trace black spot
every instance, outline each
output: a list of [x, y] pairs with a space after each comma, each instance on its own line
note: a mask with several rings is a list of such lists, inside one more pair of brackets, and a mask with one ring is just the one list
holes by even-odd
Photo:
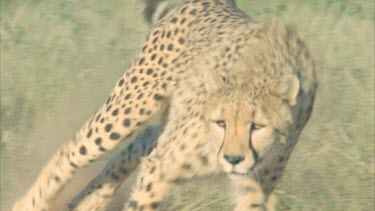
[[185, 23], [186, 22], [186, 18], [183, 18], [180, 22], [181, 25]]
[[112, 178], [117, 181], [120, 179], [115, 173], [113, 173], [111, 174], [111, 178]]
[[208, 160], [207, 156], [202, 156], [204, 155], [200, 156], [199, 158], [203, 165], [207, 165], [208, 164]]
[[175, 17], [173, 19], [172, 17], [171, 23], [175, 23], [179, 20]]
[[87, 134], [86, 137], [89, 138], [91, 137], [92, 133], [92, 129], [90, 129]]
[[263, 206], [260, 204], [252, 204], [251, 203], [250, 208], [258, 208]]
[[131, 112], [131, 108], [129, 107], [130, 108], [126, 108], [124, 112], [124, 114], [129, 114]]
[[179, 31], [179, 29], [177, 27], [174, 32], [175, 36]]
[[152, 174], [155, 172], [156, 168], [154, 165], [150, 170], [149, 173]]
[[149, 183], [146, 187], [146, 191], [149, 192], [150, 191], [152, 187], [152, 183]]
[[192, 15], [196, 15], [197, 11], [198, 10], [194, 9], [190, 11], [189, 14]]
[[161, 204], [158, 202], [153, 202], [151, 205], [152, 208], [155, 209]]
[[142, 107], [139, 111], [139, 114], [142, 115], [145, 113], [145, 109], [143, 108]]
[[131, 123], [129, 119], [124, 119], [123, 124], [125, 127], [129, 127]]
[[105, 131], [108, 132], [112, 129], [112, 124], [107, 124], [105, 127]]
[[145, 59], [143, 57], [139, 60], [138, 64], [141, 65], [144, 63]]
[[170, 38], [171, 34], [171, 32], [169, 30], [166, 36], [168, 38]]
[[106, 150], [104, 147], [100, 146], [99, 147], [99, 151], [103, 152], [107, 151]]
[[155, 61], [156, 55], [156, 54], [153, 54], [151, 57], [152, 62], [154, 59]]
[[147, 81], [143, 83], [144, 88], [145, 87], [149, 85], [149, 82]]
[[163, 96], [159, 94], [155, 94], [154, 97], [155, 100], [161, 100], [165, 98]]
[[181, 9], [181, 14], [185, 13], [185, 12], [187, 8], [187, 6], [185, 6], [185, 7]]
[[138, 205], [137, 201], [131, 200], [129, 203], [129, 208], [131, 208], [135, 209], [139, 206]]
[[157, 42], [158, 38], [159, 37], [155, 37], [152, 42], [152, 44], [155, 44]]
[[99, 137], [95, 139], [95, 143], [96, 145], [100, 145], [102, 141], [102, 138]]
[[143, 52], [147, 49], [147, 45], [144, 45], [142, 48], [142, 52]]
[[116, 133], [117, 132], [112, 132], [110, 135], [110, 139], [115, 140], [121, 139], [120, 138], [120, 134]]
[[107, 113], [112, 107], [112, 105], [109, 105], [106, 109]]
[[78, 166], [74, 163], [71, 161], [68, 163], [74, 168], [78, 168]]
[[54, 179], [56, 182], [60, 182], [60, 180], [61, 180], [59, 176], [56, 175], [54, 178]]
[[159, 66], [163, 61], [163, 57], [162, 57], [160, 58], [159, 58], [158, 62]]
[[191, 164], [185, 163], [181, 166], [184, 170], [185, 169], [187, 170], [191, 169]]
[[127, 174], [128, 172], [125, 168], [121, 167], [119, 169], [122, 174]]
[[131, 83], [135, 83], [137, 81], [137, 77], [135, 76], [131, 78]]
[[137, 99], [141, 99], [143, 97], [143, 93], [140, 93], [137, 97]]
[[153, 73], [153, 69], [149, 68], [151, 69], [148, 69], [146, 73], [147, 75], [151, 75]]
[[126, 100], [130, 98], [131, 96], [131, 94], [127, 94], [124, 99]]
[[160, 47], [160, 51], [163, 51], [165, 46], [162, 44]]
[[132, 143], [130, 143], [127, 148], [128, 148], [128, 151], [131, 152], [134, 146], [134, 144]]
[[95, 120], [96, 122], [100, 119], [101, 115], [102, 114], [98, 114]]
[[201, 2], [202, 6], [206, 7], [211, 5], [210, 4], [209, 2], [202, 2], [202, 4]]
[[116, 116], [118, 113], [118, 109], [116, 109], [112, 112], [112, 116]]
[[186, 147], [183, 143], [180, 147], [180, 150], [184, 150]]
[[185, 40], [184, 39], [180, 37], [178, 40], [179, 44], [183, 45], [185, 42]]
[[86, 155], [87, 154], [87, 150], [85, 146], [81, 146], [79, 150], [79, 153], [82, 155]]
[[273, 182], [277, 180], [278, 177], [275, 175], [274, 174], [271, 178], [271, 182], [272, 180]]
[[122, 86], [124, 82], [124, 79], [122, 79], [118, 82], [118, 86]]
[[174, 50], [173, 49], [173, 44], [169, 44], [167, 49], [170, 51]]

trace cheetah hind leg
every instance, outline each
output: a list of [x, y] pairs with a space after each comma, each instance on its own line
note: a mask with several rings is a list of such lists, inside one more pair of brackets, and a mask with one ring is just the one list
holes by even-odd
[[139, 164], [140, 158], [148, 155], [154, 148], [157, 144], [157, 142], [161, 129], [161, 125], [156, 126], [150, 126], [144, 130], [141, 134], [137, 136], [135, 140], [118, 153], [109, 161], [101, 172], [77, 195], [76, 195], [68, 205], [70, 210], [80, 210], [84, 211], [93, 210], [105, 210], [111, 201], [117, 190], [125, 180]]

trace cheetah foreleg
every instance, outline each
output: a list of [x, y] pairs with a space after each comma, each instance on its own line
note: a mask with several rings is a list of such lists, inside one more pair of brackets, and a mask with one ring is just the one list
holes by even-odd
[[273, 200], [269, 200], [266, 194], [264, 193], [262, 188], [258, 182], [252, 179], [241, 176], [231, 176], [233, 181], [234, 186], [234, 190], [236, 201], [236, 205], [233, 211], [274, 211], [274, 207]]

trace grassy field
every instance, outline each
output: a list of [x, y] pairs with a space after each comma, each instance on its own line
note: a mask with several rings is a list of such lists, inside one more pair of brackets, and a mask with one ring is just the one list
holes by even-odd
[[[128, 0], [99, 1], [73, 1], [1, 0], [1, 210], [9, 210], [12, 204], [35, 179], [41, 168], [60, 145], [69, 139], [84, 121], [103, 103], [117, 80], [129, 65], [149, 30]], [[264, 20], [276, 15], [295, 26], [306, 41], [316, 60], [319, 83], [319, 88], [314, 112], [297, 145], [282, 181], [276, 191], [278, 210], [374, 210], [374, 36], [374, 0], [322, 0], [310, 1], [292, 0], [288, 1], [278, 0], [238, 0], [239, 6], [256, 20]], [[229, 189], [224, 175], [175, 187], [165, 206], [166, 210], [231, 210], [229, 194], [222, 190]], [[103, 165], [109, 156], [105, 156], [92, 166], [80, 172], [57, 201], [56, 210], [66, 210], [65, 204]], [[115, 200], [110, 210], [118, 210], [134, 178], [134, 174]]]

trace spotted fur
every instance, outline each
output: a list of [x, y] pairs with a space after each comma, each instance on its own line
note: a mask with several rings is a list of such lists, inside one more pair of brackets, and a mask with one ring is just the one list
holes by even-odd
[[[90, 118], [70, 141], [62, 146], [42, 171], [26, 195], [16, 203], [13, 210], [48, 210], [48, 206], [78, 169], [97, 159], [103, 153], [112, 149], [122, 142], [131, 142], [121, 153], [113, 158], [101, 173], [71, 202], [70, 209], [83, 210], [102, 210], [109, 202], [116, 189], [139, 162], [140, 157], [147, 156], [142, 162], [139, 176], [125, 210], [156, 210], [161, 203], [170, 185], [178, 181], [206, 175], [225, 170], [233, 181], [237, 198], [235, 210], [271, 210], [267, 202], [283, 171], [300, 133], [310, 117], [317, 86], [313, 61], [305, 45], [290, 26], [275, 19], [259, 23], [252, 20], [229, 0], [194, 0], [160, 17], [128, 71], [120, 78], [105, 104]], [[133, 138], [150, 125], [162, 125], [148, 137]]]

